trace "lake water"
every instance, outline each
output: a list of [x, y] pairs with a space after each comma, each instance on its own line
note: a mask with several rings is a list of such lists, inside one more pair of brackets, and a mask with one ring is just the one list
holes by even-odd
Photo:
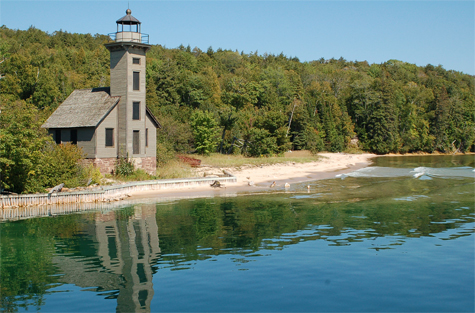
[[474, 156], [473, 156], [385, 157], [377, 158], [373, 166], [331, 179], [291, 185], [290, 190], [281, 189], [237, 196], [140, 204], [115, 210], [48, 217], [1, 223], [1, 303], [3, 311], [76, 312], [245, 312], [474, 312], [475, 199]]

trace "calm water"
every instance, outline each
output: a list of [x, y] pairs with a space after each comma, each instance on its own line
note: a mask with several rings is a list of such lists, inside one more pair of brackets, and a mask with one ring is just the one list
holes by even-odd
[[474, 312], [474, 284], [475, 177], [473, 156], [453, 157], [433, 157], [377, 158], [374, 166], [332, 179], [311, 182], [309, 193], [306, 187], [308, 183], [292, 186], [290, 190], [267, 191], [261, 194], [137, 205], [107, 212], [96, 212], [32, 219], [1, 224], [1, 301], [3, 311], [82, 312], [181, 312], [185, 311], [206, 312], [240, 311], [299, 312], [319, 311], [356, 312], [404, 311], [417, 312]]

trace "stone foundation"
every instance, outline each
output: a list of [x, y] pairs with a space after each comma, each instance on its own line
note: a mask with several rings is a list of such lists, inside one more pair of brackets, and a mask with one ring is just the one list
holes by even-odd
[[[95, 167], [99, 169], [102, 175], [109, 174], [114, 174], [117, 161], [117, 158], [98, 158], [94, 159], [84, 159], [81, 164], [87, 165], [91, 164]], [[130, 159], [136, 169], [142, 169], [151, 175], [155, 175], [157, 167], [156, 166], [156, 157], [146, 157], [144, 158], [132, 158]]]
[[95, 167], [99, 169], [102, 175], [108, 174], [112, 174], [114, 173], [117, 160], [117, 158], [99, 158], [95, 159], [84, 159], [81, 164], [87, 165], [91, 164]]
[[146, 157], [144, 158], [132, 158], [131, 160], [133, 163], [136, 169], [140, 168], [147, 172], [148, 174], [152, 175], [156, 175], [156, 168], [157, 170], [156, 162], [156, 158], [154, 157]]

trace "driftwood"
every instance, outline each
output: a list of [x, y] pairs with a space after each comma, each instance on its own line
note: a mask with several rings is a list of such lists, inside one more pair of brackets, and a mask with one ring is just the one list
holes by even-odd
[[180, 156], [177, 156], [181, 161], [188, 164], [192, 167], [196, 167], [200, 166], [201, 162], [201, 160], [189, 157], [178, 155]]
[[48, 194], [48, 198], [50, 198], [52, 193], [57, 192], [61, 192], [64, 187], [64, 183], [62, 183], [52, 188]]
[[215, 181], [209, 186], [216, 188], [221, 187], [221, 183], [220, 182], [216, 180], [217, 181]]
[[228, 171], [227, 170], [223, 170], [223, 173], [228, 177], [233, 177], [234, 175]]

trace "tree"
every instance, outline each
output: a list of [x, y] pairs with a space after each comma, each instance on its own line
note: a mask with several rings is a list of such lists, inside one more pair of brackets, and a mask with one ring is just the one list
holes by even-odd
[[79, 160], [83, 158], [82, 152], [77, 146], [69, 144], [63, 145], [56, 145], [46, 131], [41, 128], [42, 120], [36, 107], [20, 100], [7, 104], [0, 114], [0, 189], [18, 193], [44, 192], [45, 188], [64, 183], [68, 187], [73, 187], [87, 183], [87, 170], [78, 164]]
[[41, 179], [44, 160], [44, 148], [48, 143], [52, 143], [51, 138], [47, 136], [46, 131], [40, 128], [41, 122], [38, 118], [38, 110], [33, 106], [23, 101], [19, 100], [9, 104], [2, 111], [0, 115], [0, 166], [1, 184], [0, 188], [17, 193], [42, 191], [42, 186]]
[[[305, 62], [283, 55], [248, 53], [219, 49], [215, 51], [210, 47], [205, 53], [196, 48], [182, 46], [176, 49], [169, 49], [153, 44], [147, 54], [147, 107], [162, 121], [163, 129], [157, 133], [159, 148], [164, 159], [172, 157], [176, 152], [189, 152], [193, 150], [194, 136], [190, 126], [191, 118], [196, 109], [211, 113], [219, 124], [221, 139], [220, 152], [227, 152], [238, 143], [242, 144], [251, 137], [266, 140], [273, 146], [274, 139], [277, 147], [263, 153], [279, 153], [288, 148], [339, 151], [345, 150], [355, 132], [363, 149], [380, 153], [387, 151], [401, 152], [428, 151], [438, 150], [446, 152], [475, 150], [475, 100], [475, 80], [473, 76], [430, 65], [423, 67], [397, 60], [390, 60], [381, 64], [348, 61], [343, 58]], [[109, 86], [109, 53], [103, 45], [108, 40], [106, 35], [75, 34], [59, 31], [49, 34], [32, 27], [26, 31], [9, 29], [2, 25], [0, 29], [0, 85], [1, 109], [5, 110], [18, 100], [38, 108], [34, 114], [40, 124], [74, 89]], [[286, 135], [291, 114], [292, 120], [288, 136]], [[293, 111], [294, 98], [300, 102]]]
[[373, 152], [381, 154], [398, 151], [400, 142], [398, 128], [398, 122], [397, 118], [398, 114], [396, 108], [394, 96], [394, 85], [386, 78], [379, 79], [377, 88], [380, 90], [380, 99], [375, 106], [372, 114], [369, 119], [367, 129], [367, 140], [366, 145], [367, 149]]
[[197, 152], [201, 154], [209, 155], [211, 152], [216, 151], [217, 144], [219, 141], [219, 131], [218, 124], [211, 112], [206, 112], [199, 110], [195, 110], [191, 116], [190, 121], [195, 141], [195, 147]]
[[271, 136], [271, 135], [267, 130], [258, 128], [252, 128], [249, 132], [248, 143], [249, 141], [249, 147], [247, 151], [248, 155], [253, 157], [266, 156], [272, 155], [277, 153], [277, 144], [276, 137]]

